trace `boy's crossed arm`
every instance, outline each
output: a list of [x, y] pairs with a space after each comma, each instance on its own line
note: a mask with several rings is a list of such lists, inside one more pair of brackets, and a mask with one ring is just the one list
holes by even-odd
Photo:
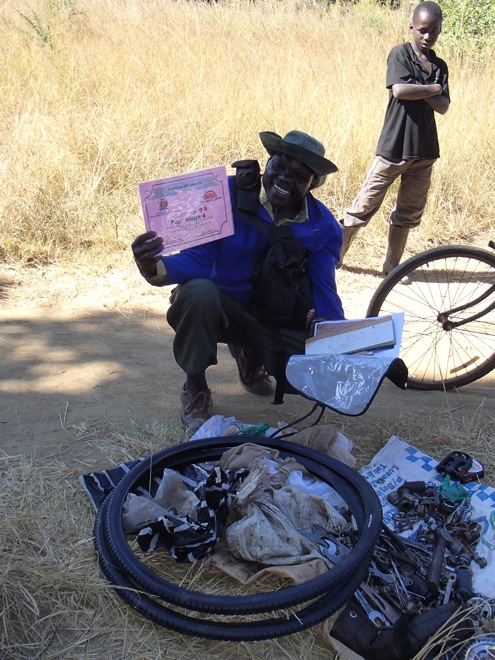
[[450, 103], [448, 98], [442, 94], [442, 86], [437, 83], [432, 84], [410, 83], [397, 83], [392, 86], [392, 92], [395, 98], [401, 100], [409, 100], [413, 101], [420, 100], [425, 100], [434, 110], [440, 114], [445, 114], [449, 107]]

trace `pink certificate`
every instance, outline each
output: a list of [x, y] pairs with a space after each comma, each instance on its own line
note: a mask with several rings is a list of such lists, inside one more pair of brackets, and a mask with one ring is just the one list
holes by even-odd
[[186, 174], [139, 184], [139, 191], [146, 230], [152, 230], [163, 238], [164, 247], [163, 254], [170, 253], [226, 237], [234, 233], [231, 205], [226, 170], [225, 166], [221, 166]]

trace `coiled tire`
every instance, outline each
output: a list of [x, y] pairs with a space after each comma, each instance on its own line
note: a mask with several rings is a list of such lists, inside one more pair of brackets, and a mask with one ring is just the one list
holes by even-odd
[[[377, 495], [364, 478], [347, 466], [321, 453], [287, 441], [253, 438], [243, 436], [200, 440], [169, 448], [142, 461], [125, 476], [106, 500], [97, 517], [95, 528], [95, 545], [103, 571], [109, 580], [118, 587], [117, 593], [133, 607], [156, 622], [183, 633], [214, 639], [237, 641], [252, 641], [286, 635], [314, 625], [329, 616], [348, 600], [366, 574], [382, 524], [382, 511]], [[354, 517], [359, 535], [357, 542], [348, 555], [329, 571], [303, 584], [293, 586], [275, 592], [241, 596], [212, 595], [190, 590], [172, 583], [158, 576], [140, 561], [128, 545], [121, 523], [123, 505], [128, 493], [166, 468], [177, 469], [187, 464], [198, 463], [219, 459], [225, 450], [249, 442], [279, 450], [282, 457], [291, 456], [307, 468], [312, 475], [329, 483], [343, 498]], [[162, 605], [157, 598], [175, 607], [218, 615], [241, 615], [274, 612], [312, 601], [302, 609], [288, 616], [239, 623], [205, 620], [183, 614]]]

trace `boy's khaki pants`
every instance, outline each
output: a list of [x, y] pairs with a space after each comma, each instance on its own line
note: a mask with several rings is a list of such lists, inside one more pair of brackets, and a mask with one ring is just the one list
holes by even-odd
[[351, 206], [346, 210], [342, 224], [348, 227], [352, 226], [361, 227], [366, 225], [379, 209], [388, 190], [395, 180], [400, 177], [400, 183], [396, 203], [390, 215], [390, 224], [410, 229], [419, 225], [425, 208], [431, 180], [432, 169], [435, 159], [413, 159], [396, 162], [388, 160], [381, 156], [377, 156], [374, 161], [358, 194]]

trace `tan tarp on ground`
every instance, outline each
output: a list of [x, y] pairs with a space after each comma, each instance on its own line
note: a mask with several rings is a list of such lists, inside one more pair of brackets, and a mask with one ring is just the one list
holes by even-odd
[[[247, 585], [258, 580], [267, 574], [290, 580], [296, 585], [323, 574], [333, 565], [321, 552], [317, 544], [307, 539], [299, 530], [306, 528], [311, 524], [317, 524], [338, 534], [349, 527], [347, 522], [333, 505], [320, 497], [285, 484], [288, 476], [293, 470], [300, 470], [307, 475], [306, 470], [292, 458], [281, 459], [278, 451], [247, 443], [223, 453], [220, 463], [223, 469], [235, 469], [246, 467], [252, 471], [237, 494], [233, 514], [234, 519], [226, 530], [224, 538], [218, 545], [209, 561], [212, 566]], [[341, 461], [350, 467], [355, 467], [355, 459], [344, 447], [334, 444], [338, 433], [333, 425], [308, 428], [290, 437], [290, 441], [316, 449]], [[325, 643], [344, 660], [354, 660], [360, 657], [338, 644], [339, 649], [332, 641], [329, 634], [337, 613], [317, 628]], [[277, 462], [277, 473], [271, 476], [266, 469], [266, 458]]]

